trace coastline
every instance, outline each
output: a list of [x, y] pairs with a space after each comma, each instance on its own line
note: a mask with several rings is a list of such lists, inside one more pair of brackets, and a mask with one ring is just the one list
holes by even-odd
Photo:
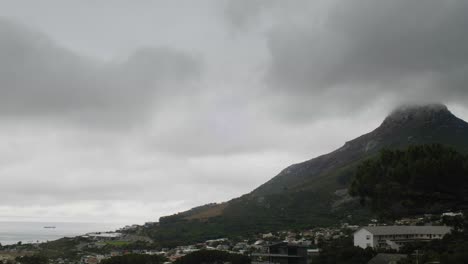
[[[38, 243], [56, 240], [65, 237], [72, 237], [82, 235], [93, 232], [101, 232], [114, 231], [124, 225], [120, 223], [99, 223], [77, 222], [45, 222], [23, 221], [0, 221], [0, 243], [3, 245], [8, 245], [15, 244], [21, 241], [23, 243]], [[44, 228], [47, 227], [52, 227], [52, 226], [56, 228]]]

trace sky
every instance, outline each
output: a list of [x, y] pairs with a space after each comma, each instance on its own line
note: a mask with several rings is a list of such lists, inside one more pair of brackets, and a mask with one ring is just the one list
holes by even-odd
[[402, 104], [444, 103], [460, 118], [468, 119], [468, 0], [397, 0], [391, 1], [349, 0], [201, 0], [197, 1], [117, 0], [0, 0], [0, 221], [69, 221], [141, 223], [207, 203], [226, 201], [251, 191], [288, 166], [334, 150], [350, 140], [377, 127], [391, 110]]

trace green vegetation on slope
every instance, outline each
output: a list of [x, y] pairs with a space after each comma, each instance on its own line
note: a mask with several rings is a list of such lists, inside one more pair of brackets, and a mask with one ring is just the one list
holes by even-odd
[[49, 261], [47, 257], [40, 255], [33, 255], [31, 256], [24, 256], [18, 257], [14, 260], [17, 262], [23, 264], [45, 264], [49, 263]]
[[188, 220], [182, 217], [178, 218], [171, 217], [171, 221], [166, 221], [156, 228], [146, 230], [147, 234], [163, 246], [173, 246], [198, 242], [223, 237], [247, 237], [260, 232], [264, 232], [288, 229], [303, 229], [321, 226], [330, 226], [338, 224], [340, 220], [352, 221], [348, 217], [348, 215], [361, 212], [365, 215], [365, 209], [361, 208], [358, 203], [349, 204], [345, 210], [331, 211], [329, 202], [322, 202], [332, 199], [333, 193], [323, 192], [319, 193], [304, 191], [292, 193], [288, 196], [277, 194], [260, 197], [250, 196], [231, 201], [221, 216], [211, 218], [204, 220]]
[[260, 232], [334, 225], [343, 222], [358, 224], [372, 216], [368, 208], [359, 206], [359, 202], [348, 196], [346, 190], [349, 186], [357, 166], [364, 160], [375, 157], [383, 149], [404, 149], [411, 145], [436, 143], [451, 147], [465, 154], [468, 149], [468, 123], [456, 117], [443, 106], [437, 107], [426, 107], [422, 106], [395, 112], [385, 119], [381, 126], [369, 133], [348, 142], [340, 149], [308, 161], [290, 166], [268, 182], [258, 188], [251, 193], [230, 201], [221, 206], [213, 204], [196, 208], [183, 213], [160, 218], [160, 226], [145, 228], [142, 232], [147, 234], [162, 246], [186, 244], [213, 238], [226, 237], [234, 238]]
[[40, 252], [45, 256], [52, 259], [58, 258], [79, 259], [77, 248], [81, 241], [85, 242], [88, 240], [78, 237], [76, 238], [64, 238], [53, 241], [50, 241], [46, 243], [42, 243], [40, 246]]
[[350, 194], [360, 197], [362, 204], [369, 202], [372, 209], [383, 216], [392, 217], [404, 216], [413, 214], [438, 213], [453, 209], [464, 209], [468, 207], [468, 156], [452, 149], [441, 145], [423, 145], [421, 146], [412, 146], [405, 150], [383, 150], [377, 158], [365, 161], [358, 167], [355, 178], [351, 186]]
[[[351, 190], [352, 194], [360, 197], [364, 205], [369, 205], [374, 212], [385, 217], [405, 216], [429, 212], [440, 213], [449, 210], [459, 211], [468, 208], [468, 155], [457, 152], [453, 149], [438, 145], [425, 145], [421, 146], [412, 146], [405, 150], [384, 150], [377, 158], [363, 162], [358, 168]], [[428, 243], [421, 242], [405, 246], [403, 250], [411, 256], [403, 263], [427, 263], [431, 262], [446, 264], [468, 263], [468, 220], [466, 216], [468, 211], [464, 211], [465, 218], [444, 218], [445, 223], [451, 225], [454, 229], [451, 234], [446, 236], [441, 240], [435, 240]], [[417, 250], [422, 254], [417, 259], [410, 254]]]
[[107, 241], [105, 242], [107, 245], [119, 247], [126, 246], [130, 244], [130, 242], [126, 241], [120, 241], [116, 240], [118, 241]]
[[161, 264], [165, 262], [166, 258], [156, 255], [134, 254], [127, 254], [127, 255], [111, 257], [111, 258], [103, 260], [99, 263], [104, 264]]

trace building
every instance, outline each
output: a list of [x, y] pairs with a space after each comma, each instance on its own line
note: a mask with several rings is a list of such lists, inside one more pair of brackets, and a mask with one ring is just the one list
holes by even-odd
[[459, 212], [456, 213], [452, 212], [447, 212], [445, 213], [444, 213], [440, 216], [445, 217], [456, 217], [458, 216], [463, 217], [463, 213]]
[[102, 255], [97, 255], [95, 256], [88, 256], [82, 257], [81, 262], [81, 263], [86, 264], [97, 264], [103, 260], [104, 258], [104, 256]]
[[444, 226], [368, 226], [358, 229], [354, 234], [354, 245], [363, 248], [371, 247], [374, 248], [388, 248], [397, 250], [405, 243], [417, 241], [428, 241], [442, 238], [451, 231], [450, 227]]
[[252, 259], [252, 264], [307, 264], [308, 256], [307, 247], [302, 245], [293, 244], [285, 242], [281, 242], [266, 246], [264, 252], [260, 253], [254, 253], [251, 255]]

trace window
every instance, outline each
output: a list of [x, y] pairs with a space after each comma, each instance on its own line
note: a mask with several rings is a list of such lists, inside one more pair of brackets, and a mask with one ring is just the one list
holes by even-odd
[[370, 240], [371, 236], [370, 235], [366, 235], [366, 240]]

